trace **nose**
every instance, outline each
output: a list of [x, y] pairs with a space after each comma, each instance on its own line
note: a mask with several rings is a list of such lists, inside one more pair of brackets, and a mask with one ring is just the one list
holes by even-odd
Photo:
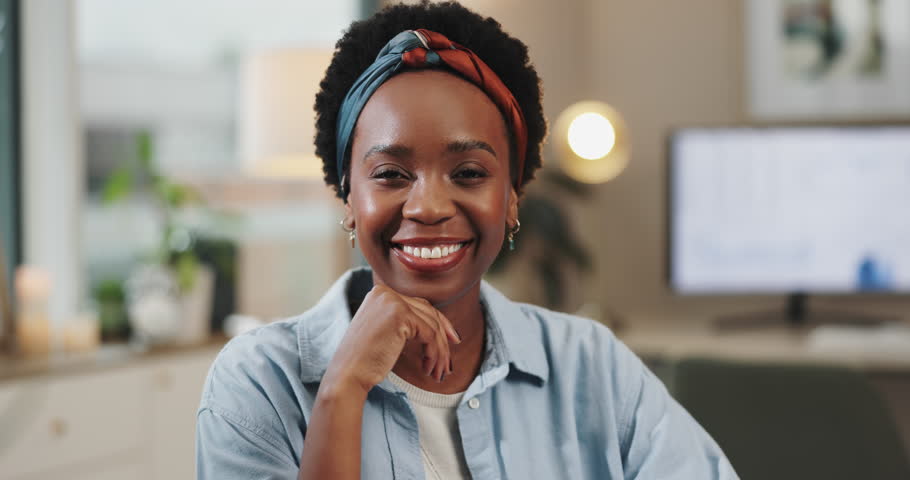
[[423, 224], [432, 225], [442, 222], [454, 216], [456, 212], [456, 206], [444, 181], [436, 181], [430, 178], [418, 179], [408, 192], [408, 196], [402, 208], [403, 218]]

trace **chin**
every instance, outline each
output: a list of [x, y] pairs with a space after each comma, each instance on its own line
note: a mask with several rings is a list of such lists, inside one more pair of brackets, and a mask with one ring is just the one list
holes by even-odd
[[463, 297], [473, 289], [478, 287], [485, 270], [477, 267], [472, 268], [468, 265], [461, 265], [457, 268], [441, 272], [422, 272], [407, 268], [394, 258], [390, 258], [392, 264], [381, 270], [374, 269], [374, 275], [378, 275], [380, 281], [401, 294], [426, 300], [438, 308], [452, 303]]
[[404, 295], [425, 299], [436, 307], [442, 307], [456, 301], [479, 285], [483, 273], [476, 275], [438, 275], [416, 274], [409, 272], [397, 271], [390, 278], [380, 275], [381, 280], [392, 289]]

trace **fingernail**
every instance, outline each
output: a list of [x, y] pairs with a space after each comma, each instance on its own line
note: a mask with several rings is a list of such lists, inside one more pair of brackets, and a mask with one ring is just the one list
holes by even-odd
[[461, 344], [462, 340], [458, 332], [453, 328], [453, 330], [457, 339], [457, 343]]

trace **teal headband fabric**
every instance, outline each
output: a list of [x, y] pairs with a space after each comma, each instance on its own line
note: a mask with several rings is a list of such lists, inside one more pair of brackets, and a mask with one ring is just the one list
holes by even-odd
[[[342, 191], [345, 197], [343, 181], [344, 169], [344, 161], [350, 148], [351, 138], [357, 120], [363, 108], [373, 93], [386, 81], [401, 69], [404, 64], [402, 54], [415, 48], [424, 46], [423, 42], [414, 31], [405, 31], [398, 34], [381, 49], [374, 62], [360, 75], [346, 95], [341, 106], [338, 118], [336, 135], [337, 155], [336, 159], [338, 176]], [[439, 57], [433, 52], [428, 52], [427, 63], [440, 64]]]

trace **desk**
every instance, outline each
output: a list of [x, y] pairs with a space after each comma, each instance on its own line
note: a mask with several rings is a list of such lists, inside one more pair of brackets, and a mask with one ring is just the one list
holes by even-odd
[[881, 394], [891, 411], [903, 439], [905, 448], [910, 457], [910, 345], [905, 349], [891, 347], [886, 350], [871, 348], [840, 348], [815, 342], [823, 331], [813, 332], [805, 329], [769, 328], [720, 333], [705, 325], [683, 328], [677, 325], [664, 326], [651, 325], [623, 330], [619, 338], [637, 354], [660, 376], [674, 361], [684, 357], [694, 356], [727, 359], [741, 361], [787, 363], [805, 363], [847, 367], [864, 372], [872, 384]]
[[644, 360], [664, 363], [686, 356], [698, 356], [749, 361], [804, 363], [844, 366], [877, 375], [891, 374], [910, 377], [910, 343], [901, 352], [892, 348], [885, 351], [873, 348], [837, 348], [812, 342], [813, 338], [810, 330], [802, 329], [772, 328], [719, 333], [706, 325], [683, 329], [678, 326], [664, 326], [650, 325], [646, 327], [625, 329], [618, 337]]

